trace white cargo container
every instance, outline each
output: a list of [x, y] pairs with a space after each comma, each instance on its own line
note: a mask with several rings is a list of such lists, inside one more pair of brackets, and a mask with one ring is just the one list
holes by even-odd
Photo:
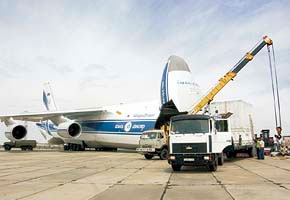
[[210, 112], [214, 114], [216, 110], [218, 110], [218, 114], [223, 115], [227, 113], [233, 113], [228, 119], [229, 123], [229, 131], [232, 135], [232, 147], [225, 150], [228, 156], [235, 156], [239, 152], [247, 152], [251, 157], [253, 154], [254, 137], [253, 114], [253, 106], [245, 101], [239, 100], [232, 100], [234, 101], [213, 102], [210, 106]]

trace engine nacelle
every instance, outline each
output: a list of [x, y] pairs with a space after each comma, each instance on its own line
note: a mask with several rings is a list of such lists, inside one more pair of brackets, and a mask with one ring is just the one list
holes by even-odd
[[82, 131], [81, 126], [80, 124], [75, 122], [69, 121], [67, 122], [66, 122], [59, 124], [57, 131], [57, 133], [60, 137], [67, 138], [76, 138], [80, 136]]
[[21, 139], [25, 138], [25, 137], [27, 134], [27, 130], [25, 126], [17, 124], [13, 124], [8, 126], [6, 131], [5, 132], [5, 136], [9, 139], [13, 141], [17, 140], [21, 140]]

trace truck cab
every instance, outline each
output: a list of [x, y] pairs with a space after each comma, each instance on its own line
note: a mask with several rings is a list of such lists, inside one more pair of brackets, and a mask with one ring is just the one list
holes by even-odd
[[231, 145], [231, 135], [228, 131], [224, 131], [218, 132], [221, 128], [221, 123], [224, 127], [228, 126], [225, 120], [219, 122], [219, 120], [211, 116], [207, 115], [179, 115], [171, 118], [170, 122], [169, 141], [169, 152], [168, 163], [171, 164], [173, 171], [179, 171], [182, 166], [199, 166], [204, 165], [208, 167], [211, 171], [216, 171], [218, 164], [223, 165], [223, 151], [226, 147]]
[[139, 143], [139, 148], [136, 149], [136, 151], [142, 154], [143, 154], [146, 159], [152, 159], [155, 155], [159, 156], [161, 160], [163, 160], [167, 159], [168, 155], [168, 146], [166, 140], [166, 135], [164, 130], [148, 130], [150, 131], [144, 131], [140, 138]]

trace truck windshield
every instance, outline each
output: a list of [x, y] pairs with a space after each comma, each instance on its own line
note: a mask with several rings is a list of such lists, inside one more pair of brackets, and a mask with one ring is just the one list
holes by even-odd
[[176, 134], [187, 134], [192, 133], [208, 133], [209, 131], [209, 126], [208, 121], [207, 119], [201, 120], [196, 119], [192, 120], [181, 120], [172, 122], [171, 127], [171, 131]]
[[157, 133], [153, 132], [149, 132], [147, 133], [143, 133], [141, 136], [142, 139], [155, 139], [157, 135]]

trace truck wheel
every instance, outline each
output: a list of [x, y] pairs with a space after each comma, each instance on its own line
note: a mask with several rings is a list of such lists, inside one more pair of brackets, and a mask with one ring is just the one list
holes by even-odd
[[233, 158], [236, 158], [238, 153], [238, 152], [235, 151], [233, 154]]
[[25, 151], [26, 149], [25, 145], [24, 147], [23, 145], [21, 148], [22, 151]]
[[161, 151], [159, 156], [161, 160], [166, 160], [168, 156], [168, 150], [165, 148], [164, 147]]
[[216, 156], [215, 159], [213, 162], [209, 163], [209, 170], [212, 171], [216, 171], [217, 170], [218, 160]]
[[221, 167], [224, 163], [224, 158], [223, 153], [221, 153], [218, 158], [218, 165], [221, 165]]
[[33, 149], [33, 147], [32, 146], [28, 146], [27, 145], [26, 150], [32, 151]]
[[9, 145], [4, 145], [5, 152], [6, 151], [10, 151], [12, 147]]
[[234, 158], [236, 155], [236, 153], [234, 152], [227, 152], [227, 157], [230, 158]]
[[254, 154], [253, 149], [254, 148], [250, 148], [249, 150], [248, 148], [248, 153], [249, 157], [253, 157]]
[[181, 165], [172, 164], [171, 166], [172, 166], [173, 171], [180, 171], [181, 169]]
[[149, 160], [153, 158], [153, 155], [149, 154], [145, 154], [144, 157]]

